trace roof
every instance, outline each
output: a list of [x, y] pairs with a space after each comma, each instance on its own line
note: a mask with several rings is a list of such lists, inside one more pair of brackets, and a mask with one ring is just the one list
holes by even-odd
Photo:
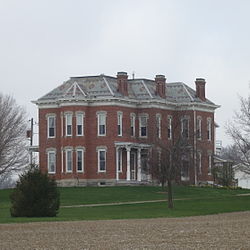
[[[70, 99], [84, 99], [116, 97], [119, 98], [123, 97], [121, 93], [118, 93], [117, 78], [109, 76], [103, 75], [94, 76], [72, 77], [70, 79], [40, 98], [34, 103], [53, 100]], [[196, 96], [196, 91], [191, 88], [185, 84], [181, 82], [174, 82], [172, 83], [166, 83], [166, 101], [173, 103], [189, 103], [193, 102], [207, 104], [211, 105], [215, 105], [214, 103], [207, 99], [203, 101]], [[154, 80], [144, 79], [128, 79], [128, 96], [127, 98], [137, 100], [163, 100], [160, 96], [156, 95], [156, 85]]]

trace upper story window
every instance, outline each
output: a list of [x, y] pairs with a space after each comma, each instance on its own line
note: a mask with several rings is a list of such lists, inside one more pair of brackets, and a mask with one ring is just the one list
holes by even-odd
[[54, 138], [56, 135], [56, 117], [54, 116], [48, 116], [47, 121], [48, 134], [48, 138]]
[[202, 121], [201, 117], [198, 117], [197, 120], [197, 139], [201, 139], [202, 137]]
[[161, 138], [161, 116], [162, 115], [158, 114], [156, 116], [156, 126], [157, 138]]
[[188, 139], [189, 137], [189, 119], [187, 118], [183, 118], [181, 121], [181, 130], [183, 138], [184, 138]]
[[168, 128], [167, 133], [168, 139], [172, 139], [172, 116], [169, 116], [168, 119]]
[[208, 118], [207, 121], [207, 138], [210, 142], [212, 139], [212, 122], [211, 118]]
[[131, 114], [130, 117], [130, 129], [131, 133], [130, 131], [131, 135], [131, 136], [135, 136], [135, 118], [136, 118], [135, 114]]
[[56, 172], [56, 152], [54, 151], [48, 151], [47, 154], [48, 161], [47, 163], [48, 173], [53, 174]]
[[97, 113], [98, 125], [98, 136], [105, 136], [106, 134], [106, 112], [99, 112]]
[[122, 136], [122, 120], [123, 116], [122, 112], [118, 112], [117, 115], [117, 122], [118, 136]]
[[65, 114], [65, 119], [66, 121], [65, 126], [66, 126], [65, 128], [66, 132], [66, 136], [72, 136], [72, 114]]
[[76, 113], [76, 135], [79, 136], [83, 136], [84, 134], [84, 114], [82, 113]]
[[140, 137], [147, 137], [148, 131], [148, 115], [141, 115], [139, 118], [140, 134], [139, 132]]
[[84, 170], [84, 150], [82, 149], [77, 149], [76, 152], [76, 158], [77, 168], [77, 172], [83, 172]]
[[106, 149], [98, 149], [98, 172], [106, 172]]
[[72, 172], [73, 164], [72, 149], [66, 149], [65, 153], [66, 151], [66, 172]]

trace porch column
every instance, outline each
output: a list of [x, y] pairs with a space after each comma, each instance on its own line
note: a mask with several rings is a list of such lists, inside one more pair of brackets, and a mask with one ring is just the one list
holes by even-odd
[[137, 180], [140, 181], [141, 181], [141, 148], [138, 148], [137, 155]]
[[130, 154], [131, 148], [130, 147], [126, 147], [127, 155], [127, 181], [130, 181], [131, 178], [129, 177], [131, 176], [130, 171]]
[[119, 149], [121, 148], [117, 147], [116, 148], [116, 179], [118, 182], [119, 178]]

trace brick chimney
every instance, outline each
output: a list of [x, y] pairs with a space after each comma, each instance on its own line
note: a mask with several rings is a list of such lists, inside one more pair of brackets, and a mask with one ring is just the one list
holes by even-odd
[[156, 94], [163, 98], [166, 98], [166, 79], [164, 75], [157, 75], [155, 76], [156, 90]]
[[117, 75], [117, 80], [118, 90], [122, 95], [127, 96], [128, 96], [128, 76], [126, 72], [118, 72]]
[[205, 90], [205, 86], [206, 82], [205, 79], [201, 78], [196, 78], [195, 85], [196, 83], [196, 96], [202, 100], [203, 101], [207, 100], [206, 99]]

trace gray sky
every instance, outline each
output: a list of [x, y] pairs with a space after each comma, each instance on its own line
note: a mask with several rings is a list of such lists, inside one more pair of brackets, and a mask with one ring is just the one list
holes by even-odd
[[136, 77], [144, 77], [153, 79], [156, 74], [165, 74], [168, 82], [181, 81], [195, 89], [194, 81], [198, 76], [206, 79], [207, 98], [222, 106], [216, 113], [216, 120], [220, 127], [217, 131], [217, 139], [222, 139], [224, 145], [230, 142], [225, 134], [224, 123], [233, 116], [233, 110], [239, 109], [238, 95], [247, 96], [249, 89], [250, 74], [249, 70], [250, 54], [250, 32], [249, 28], [250, 20], [250, 0], [244, 0], [115, 0], [52, 0], [0, 0], [0, 57], [1, 93], [13, 95], [19, 104], [24, 105], [30, 116], [37, 117], [36, 106], [29, 102], [40, 97], [56, 87], [71, 76], [105, 74], [114, 76], [119, 71], [127, 71], [130, 76], [134, 70]]

